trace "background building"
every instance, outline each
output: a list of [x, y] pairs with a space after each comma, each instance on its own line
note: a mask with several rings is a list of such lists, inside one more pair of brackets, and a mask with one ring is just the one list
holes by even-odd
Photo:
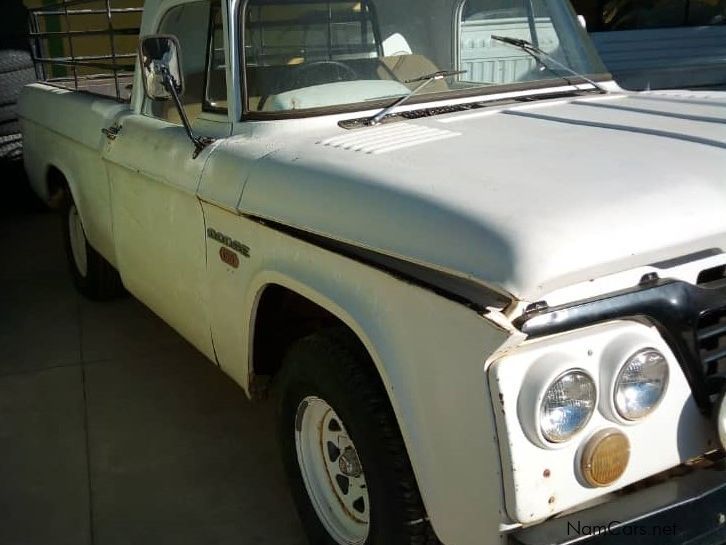
[[723, 88], [726, 84], [726, 0], [572, 0], [575, 10], [586, 19], [588, 28], [607, 66], [623, 86], [634, 89], [659, 88]]

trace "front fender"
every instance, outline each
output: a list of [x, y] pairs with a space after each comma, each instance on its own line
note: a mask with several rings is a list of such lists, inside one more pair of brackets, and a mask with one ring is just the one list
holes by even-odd
[[365, 345], [386, 389], [398, 421], [431, 522], [440, 539], [446, 544], [499, 544], [499, 526], [504, 518], [499, 455], [493, 413], [484, 370], [485, 361], [511, 334], [471, 309], [401, 280], [389, 274], [262, 225], [215, 209], [208, 209], [208, 225], [250, 246], [250, 258], [244, 259], [237, 273], [225, 270], [218, 257], [219, 243], [210, 241], [208, 255], [213, 290], [212, 302], [229, 308], [228, 323], [241, 311], [245, 326], [236, 330], [237, 353], [215, 333], [215, 345], [222, 367], [244, 387], [249, 387], [251, 338], [255, 311], [261, 292], [271, 284], [283, 286], [316, 303], [343, 321]]

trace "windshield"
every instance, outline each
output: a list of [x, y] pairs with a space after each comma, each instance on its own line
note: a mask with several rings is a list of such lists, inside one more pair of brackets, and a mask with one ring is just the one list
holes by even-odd
[[246, 66], [247, 110], [251, 112], [285, 112], [356, 105], [363, 109], [379, 107], [404, 96], [419, 85], [416, 78], [442, 70], [460, 70], [464, 72], [431, 82], [412, 102], [430, 99], [433, 93], [437, 99], [488, 91], [514, 84], [561, 84], [565, 72], [542, 65], [525, 52], [490, 38], [495, 35], [526, 39], [576, 72], [591, 76], [606, 72], [574, 14], [567, 0], [328, 0], [248, 0], [241, 22]]

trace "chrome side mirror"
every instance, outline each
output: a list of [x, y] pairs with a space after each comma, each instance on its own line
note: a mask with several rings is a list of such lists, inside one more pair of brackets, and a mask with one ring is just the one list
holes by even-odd
[[143, 83], [146, 96], [152, 100], [173, 100], [185, 130], [195, 149], [193, 157], [197, 158], [202, 151], [214, 141], [210, 138], [195, 135], [183, 105], [180, 98], [184, 89], [183, 75], [181, 69], [180, 48], [178, 40], [174, 36], [164, 35], [151, 35], [142, 39], [139, 49], [139, 55], [141, 66]]
[[174, 36], [162, 35], [153, 35], [142, 38], [139, 49], [139, 56], [142, 72], [142, 79], [146, 96], [152, 100], [168, 100], [174, 98], [174, 94], [182, 96], [184, 89], [183, 75], [181, 69], [180, 48], [178, 40]]

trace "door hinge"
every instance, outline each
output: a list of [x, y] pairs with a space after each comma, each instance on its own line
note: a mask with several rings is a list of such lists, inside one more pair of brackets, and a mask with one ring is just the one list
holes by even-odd
[[115, 124], [110, 127], [102, 129], [102, 133], [105, 135], [108, 140], [115, 140], [121, 131], [123, 127], [117, 124]]

